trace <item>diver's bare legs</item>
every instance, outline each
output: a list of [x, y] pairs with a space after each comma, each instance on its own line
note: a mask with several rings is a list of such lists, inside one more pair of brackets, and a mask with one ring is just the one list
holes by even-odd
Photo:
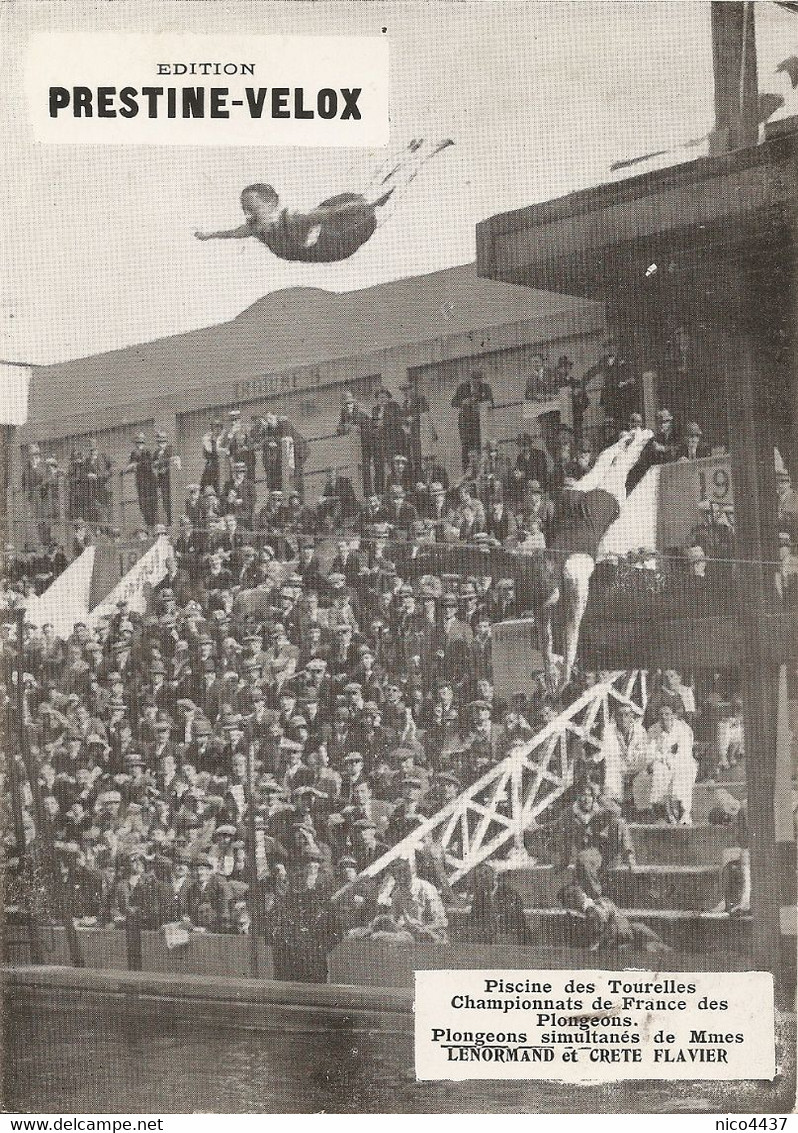
[[394, 205], [397, 198], [415, 178], [426, 163], [440, 152], [454, 144], [450, 138], [435, 142], [414, 139], [398, 159], [383, 164], [373, 178], [363, 195], [367, 202], [380, 210], [378, 217], [379, 224], [388, 216], [385, 206], [389, 201]]
[[[592, 555], [579, 553], [569, 555], [563, 565], [563, 579], [561, 599], [564, 603], [564, 627], [563, 662], [558, 684], [560, 694], [570, 680], [577, 652], [581, 622], [588, 604], [590, 581], [596, 565]], [[652, 434], [650, 430], [638, 430], [632, 434], [624, 437], [599, 455], [593, 468], [572, 487], [574, 491], [588, 491], [599, 488], [615, 496], [620, 508], [627, 501], [626, 480], [630, 471], [637, 463]], [[555, 675], [546, 660], [550, 683], [555, 681]]]

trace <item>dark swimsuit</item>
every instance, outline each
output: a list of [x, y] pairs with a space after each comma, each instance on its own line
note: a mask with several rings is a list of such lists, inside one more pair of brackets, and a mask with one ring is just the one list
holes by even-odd
[[596, 559], [599, 544], [605, 533], [620, 514], [620, 507], [615, 496], [600, 487], [584, 492], [566, 489], [561, 493], [554, 516], [554, 534], [548, 548], [556, 553], [557, 559], [562, 561], [571, 554], [586, 554]]
[[560, 584], [562, 568], [569, 555], [586, 554], [595, 560], [601, 539], [621, 512], [616, 497], [604, 489], [596, 488], [584, 493], [567, 489], [561, 491], [554, 518], [554, 534], [545, 551], [531, 556], [519, 556], [519, 576], [516, 581], [521, 609], [536, 611], [553, 597]]
[[[329, 208], [333, 210], [338, 206], [349, 203], [355, 206], [342, 213], [331, 211], [328, 216], [314, 220], [306, 214], [282, 211], [274, 222], [261, 229], [255, 229], [252, 234], [277, 256], [285, 260], [318, 263], [336, 262], [350, 257], [370, 238], [377, 226], [377, 215], [374, 207], [358, 194], [344, 193], [321, 202], [319, 209]], [[304, 246], [307, 237], [315, 227], [320, 227], [318, 238], [310, 247]]]

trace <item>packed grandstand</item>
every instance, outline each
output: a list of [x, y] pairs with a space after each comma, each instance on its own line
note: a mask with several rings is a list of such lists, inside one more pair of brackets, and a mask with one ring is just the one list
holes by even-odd
[[[66, 638], [19, 613], [91, 545], [121, 545], [122, 533], [110, 526], [111, 466], [93, 442], [64, 469], [33, 444], [27, 453], [20, 498], [27, 507], [25, 538], [5, 548], [0, 646], [2, 729], [14, 751], [4, 791], [7, 910], [46, 923], [162, 930], [171, 941], [190, 933], [263, 934], [273, 950], [278, 978], [324, 980], [329, 950], [347, 935], [401, 942], [464, 939], [526, 943], [537, 929], [512, 878], [506, 851], [454, 872], [436, 828], [414, 843], [412, 834], [589, 692], [612, 679], [580, 654], [568, 685], [554, 694], [542, 666], [521, 692], [494, 688], [495, 625], [524, 618], [534, 643], [539, 613], [526, 580], [563, 523], [562, 494], [589, 472], [600, 449], [642, 419], [619, 420], [601, 439], [555, 431], [547, 448], [521, 435], [512, 457], [479, 436], [478, 404], [491, 394], [478, 374], [460, 399], [463, 475], [455, 478], [418, 443], [424, 405], [403, 412], [386, 390], [370, 412], [345, 395], [338, 431], [362, 434], [362, 498], [345, 470], [331, 469], [319, 498], [310, 500], [297, 477], [288, 491], [281, 461], [292, 426], [268, 415], [245, 426], [235, 410], [203, 439], [204, 472], [182, 501], [173, 500], [169, 474], [179, 460], [165, 435], [138, 436], [126, 472], [136, 480], [142, 554], [156, 540], [168, 540], [167, 569], [139, 608], [122, 598], [106, 617], [77, 622]], [[645, 705], [617, 697], [595, 740], [586, 733], [569, 745], [567, 781], [523, 833], [524, 861], [555, 866], [557, 903], [577, 946], [668, 948], [651, 921], [634, 916], [611, 877], [638, 870], [638, 830], [692, 825], [696, 784], [711, 794], [700, 820], [732, 831], [720, 892], [708, 889], [702, 913], [745, 915], [749, 900], [744, 793], [733, 789], [746, 753], [738, 688], [719, 677], [670, 671], [652, 676]], [[697, 614], [725, 593], [734, 556], [733, 520], [725, 509], [708, 507], [684, 547], [606, 559], [593, 578], [598, 602], [687, 601]], [[701, 427], [660, 409], [641, 468], [707, 455]], [[798, 514], [788, 473], [778, 469], [781, 562], [775, 580], [783, 599], [794, 599]], [[57, 542], [63, 519], [70, 524], [72, 547]]]

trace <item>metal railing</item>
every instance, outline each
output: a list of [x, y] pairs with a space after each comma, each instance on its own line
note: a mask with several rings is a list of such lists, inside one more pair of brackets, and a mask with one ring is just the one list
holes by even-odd
[[614, 703], [630, 704], [641, 717], [647, 702], [647, 672], [640, 670], [612, 673], [603, 681], [590, 688], [529, 741], [515, 746], [504, 759], [365, 869], [360, 877], [376, 878], [398, 859], [408, 860], [415, 866], [415, 853], [432, 845], [443, 864], [450, 886], [455, 884], [480, 863], [508, 853], [521, 859], [527, 856], [523, 836], [573, 783], [573, 765], [569, 745], [570, 738], [600, 746], [601, 733], [609, 719]]

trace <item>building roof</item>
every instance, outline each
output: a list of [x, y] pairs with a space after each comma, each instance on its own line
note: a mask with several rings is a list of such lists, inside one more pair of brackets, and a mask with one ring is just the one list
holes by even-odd
[[34, 367], [29, 421], [45, 421], [97, 403], [109, 408], [149, 401], [196, 387], [229, 384], [239, 379], [283, 372], [300, 366], [360, 356], [374, 352], [557, 313], [575, 315], [596, 309], [594, 303], [479, 278], [473, 263], [417, 277], [406, 278], [355, 291], [336, 293], [316, 288], [290, 288], [267, 294], [231, 321], [115, 351], [45, 367]]

